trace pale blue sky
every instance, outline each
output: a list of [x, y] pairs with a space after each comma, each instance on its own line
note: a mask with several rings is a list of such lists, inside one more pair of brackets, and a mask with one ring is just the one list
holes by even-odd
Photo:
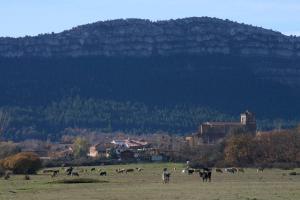
[[36, 35], [40, 33], [60, 32], [78, 25], [95, 22], [101, 20], [124, 18], [141, 18], [154, 20], [158, 20], [196, 16], [206, 16], [222, 18], [254, 25], [280, 31], [286, 34], [293, 34], [300, 35], [300, 0], [0, 0], [0, 36], [10, 36], [14, 37], [28, 35]]

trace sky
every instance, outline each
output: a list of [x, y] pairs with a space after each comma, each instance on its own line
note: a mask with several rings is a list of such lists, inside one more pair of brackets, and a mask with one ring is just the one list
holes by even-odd
[[60, 32], [82, 24], [105, 20], [125, 18], [138, 18], [149, 19], [154, 21], [158, 20], [173, 19], [188, 17], [197, 17], [206, 16], [232, 20], [279, 31], [287, 35], [296, 35], [300, 36], [300, 0], [0, 0], [0, 36], [18, 37], [28, 35], [36, 35], [43, 33]]

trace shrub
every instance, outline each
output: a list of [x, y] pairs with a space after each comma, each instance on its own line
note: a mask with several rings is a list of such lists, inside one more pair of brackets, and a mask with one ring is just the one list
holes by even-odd
[[37, 170], [41, 168], [41, 161], [37, 155], [33, 153], [25, 152], [21, 152], [23, 153], [19, 153], [13, 156], [8, 157], [0, 161], [0, 167], [1, 165], [4, 169], [13, 171], [13, 173], [18, 174], [35, 174]]

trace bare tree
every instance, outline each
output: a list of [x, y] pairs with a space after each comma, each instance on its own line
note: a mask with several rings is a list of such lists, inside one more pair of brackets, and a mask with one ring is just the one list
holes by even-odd
[[9, 112], [2, 109], [1, 111], [0, 109], [0, 135], [3, 134], [3, 133], [8, 126], [10, 121], [10, 116]]

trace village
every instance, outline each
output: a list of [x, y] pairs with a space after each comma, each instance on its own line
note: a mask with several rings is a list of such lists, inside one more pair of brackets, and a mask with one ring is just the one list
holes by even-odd
[[101, 163], [141, 162], [155, 162], [175, 160], [179, 161], [183, 161], [189, 157], [184, 158], [184, 153], [200, 147], [209, 149], [209, 147], [220, 143], [230, 134], [237, 131], [255, 136], [263, 133], [256, 131], [256, 122], [255, 115], [248, 111], [246, 111], [240, 115], [240, 121], [236, 122], [205, 122], [199, 125], [198, 129], [194, 134], [181, 136], [164, 133], [159, 133], [144, 135], [131, 135], [120, 132], [114, 133], [98, 133], [94, 131], [73, 129], [68, 131], [73, 135], [66, 135], [62, 137], [60, 142], [56, 142], [32, 140], [28, 140], [15, 144], [17, 151], [24, 152], [31, 152], [37, 154], [41, 160], [51, 163], [63, 163], [70, 162], [79, 158], [85, 158], [92, 163]]

